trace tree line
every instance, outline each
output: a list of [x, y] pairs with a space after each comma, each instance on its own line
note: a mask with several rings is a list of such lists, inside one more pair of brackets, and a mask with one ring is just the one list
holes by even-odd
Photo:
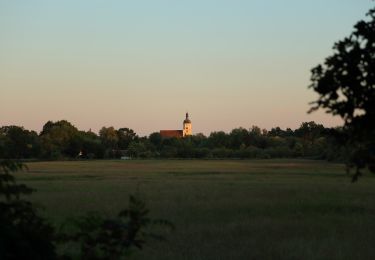
[[47, 121], [40, 133], [25, 129], [19, 126], [4, 126], [0, 128], [0, 158], [25, 159], [47, 159], [51, 160], [68, 159], [105, 159], [126, 157], [137, 158], [256, 158], [264, 159], [271, 158], [310, 158], [334, 160], [343, 160], [346, 153], [344, 142], [337, 137], [342, 130], [341, 128], [326, 128], [322, 125], [314, 122], [304, 122], [295, 130], [276, 127], [270, 130], [262, 129], [256, 126], [246, 129], [241, 127], [234, 129], [228, 133], [221, 131], [212, 132], [207, 136], [201, 133], [185, 138], [164, 138], [157, 132], [153, 133], [148, 136], [140, 137], [133, 129], [127, 128], [102, 127], [98, 134], [91, 131], [83, 131], [78, 129], [68, 121], [62, 120], [57, 122]]

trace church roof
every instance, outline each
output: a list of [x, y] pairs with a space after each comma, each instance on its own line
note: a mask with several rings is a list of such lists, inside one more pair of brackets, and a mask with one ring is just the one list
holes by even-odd
[[160, 130], [160, 133], [161, 137], [166, 138], [182, 138], [183, 136], [183, 131], [181, 130]]

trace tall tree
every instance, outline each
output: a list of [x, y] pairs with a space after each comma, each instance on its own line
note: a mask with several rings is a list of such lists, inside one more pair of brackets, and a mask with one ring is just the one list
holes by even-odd
[[62, 120], [54, 122], [48, 121], [43, 127], [43, 129], [40, 134], [44, 152], [46, 157], [50, 157], [54, 158], [58, 157], [65, 156], [75, 157], [80, 151], [81, 147], [77, 143], [76, 139], [79, 133], [78, 129], [69, 122], [65, 120]]
[[348, 139], [354, 148], [351, 162], [356, 168], [356, 172], [353, 177], [354, 182], [360, 174], [360, 169], [367, 165], [375, 173], [375, 8], [368, 12], [369, 19], [360, 21], [354, 26], [354, 31], [351, 35], [336, 43], [333, 48], [335, 53], [326, 59], [323, 65], [319, 65], [312, 69], [312, 83], [310, 87], [319, 94], [319, 99], [312, 103], [311, 112], [321, 108], [334, 115], [339, 115], [344, 121], [344, 128], [346, 131]]

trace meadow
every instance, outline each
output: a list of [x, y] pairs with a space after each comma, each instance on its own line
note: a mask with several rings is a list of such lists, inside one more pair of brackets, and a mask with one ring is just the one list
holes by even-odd
[[176, 230], [164, 233], [168, 241], [148, 240], [143, 250], [134, 252], [133, 259], [307, 259], [375, 259], [375, 178], [368, 174], [353, 184], [345, 173], [344, 165], [311, 160], [131, 160], [129, 161], [92, 161], [36, 162], [28, 163], [29, 172], [17, 173], [19, 181], [38, 190], [31, 197], [32, 201], [45, 208], [40, 212], [58, 226], [66, 217], [78, 216], [90, 211], [98, 211], [107, 216], [112, 216], [127, 206], [129, 194], [138, 194], [146, 201], [151, 217], [169, 220], [175, 225]]

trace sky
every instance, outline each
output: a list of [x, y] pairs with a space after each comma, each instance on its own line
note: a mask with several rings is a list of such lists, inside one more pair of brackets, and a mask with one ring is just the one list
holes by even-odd
[[249, 128], [254, 125], [268, 129], [278, 126], [282, 128], [298, 128], [302, 122], [314, 121], [328, 127], [342, 125], [342, 119], [326, 114], [322, 111], [308, 114], [309, 102], [316, 100], [317, 96], [309, 87], [310, 81], [310, 70], [332, 54], [333, 43], [351, 34], [355, 22], [364, 19], [368, 10], [375, 5], [371, 0], [191, 0], [187, 1], [167, 0], [140, 0], [136, 1], [94, 0], [81, 1], [77, 0], [0, 0], [0, 125], [19, 125], [39, 132], [48, 120], [56, 121], [66, 119], [80, 129], [98, 131], [102, 126], [127, 127], [134, 129], [139, 135], [146, 135], [164, 129], [181, 129], [186, 111], [190, 114], [194, 133], [205, 133], [222, 130], [227, 132], [236, 127]]

